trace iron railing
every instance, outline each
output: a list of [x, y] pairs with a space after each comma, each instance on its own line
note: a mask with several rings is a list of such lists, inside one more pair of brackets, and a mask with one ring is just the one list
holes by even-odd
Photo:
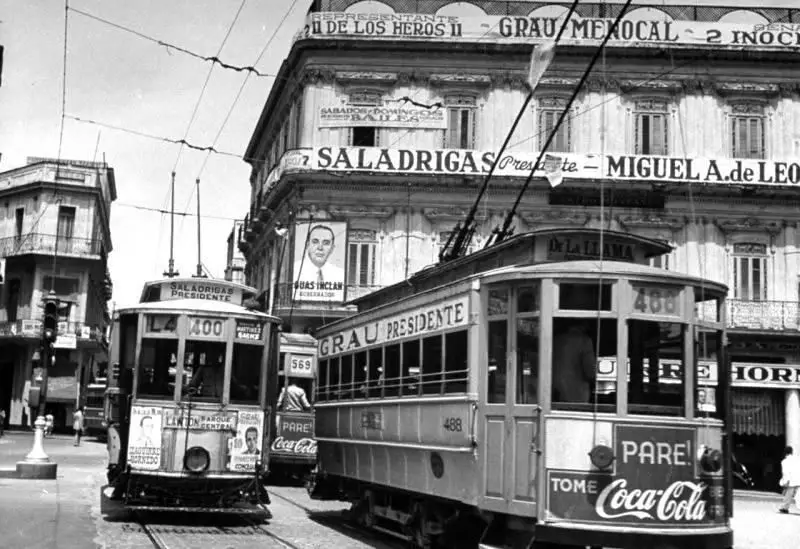
[[783, 331], [787, 330], [800, 331], [800, 301], [756, 301], [729, 299], [727, 303], [727, 328]]
[[[33, 338], [37, 338], [41, 337], [42, 329], [42, 319], [19, 319], [14, 321], [0, 321], [0, 338], [13, 338], [18, 337]], [[74, 336], [79, 340], [92, 340], [100, 342], [104, 341], [105, 337], [105, 329], [99, 325], [90, 325], [79, 322], [59, 322], [58, 327], [58, 334]]]
[[50, 254], [54, 253], [74, 255], [101, 255], [103, 251], [103, 244], [101, 240], [72, 237], [66, 237], [62, 235], [39, 233], [28, 233], [0, 239], [0, 257], [5, 257], [26, 254]]

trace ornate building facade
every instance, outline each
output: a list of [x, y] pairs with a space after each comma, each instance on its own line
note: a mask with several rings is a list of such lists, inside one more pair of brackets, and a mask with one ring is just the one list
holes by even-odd
[[[579, 79], [624, 2], [615, 0], [579, 5], [501, 160], [478, 210], [479, 228], [469, 246], [478, 250], [507, 215], [546, 140], [577, 88], [576, 96], [517, 210], [516, 233], [539, 227], [600, 226], [665, 240], [675, 248], [654, 265], [709, 278], [729, 285], [728, 321], [735, 388], [735, 426], [739, 459], [750, 465], [759, 485], [774, 486], [783, 444], [800, 445], [800, 192], [800, 64], [800, 9], [790, 0], [765, 0], [745, 9], [737, 2], [640, 1], [626, 16], [582, 87]], [[284, 63], [259, 119], [246, 154], [252, 166], [251, 205], [238, 241], [247, 261], [246, 280], [261, 290], [266, 305], [293, 331], [307, 330], [353, 311], [346, 301], [396, 282], [433, 263], [457, 223], [463, 220], [528, 93], [526, 81], [532, 46], [553, 38], [570, 2], [476, 0], [471, 2], [316, 0]], [[560, 172], [564, 182], [552, 188], [544, 170]]]
[[0, 260], [5, 266], [0, 294], [0, 404], [6, 411], [8, 424], [16, 426], [30, 426], [36, 418], [28, 403], [29, 389], [42, 384], [42, 366], [39, 356], [42, 335], [43, 301], [52, 289], [62, 303], [54, 363], [47, 372], [47, 410], [54, 415], [56, 428], [71, 426], [72, 410], [82, 402], [82, 389], [97, 376], [103, 377], [107, 362], [106, 330], [111, 321], [107, 303], [111, 298], [112, 286], [106, 260], [111, 250], [110, 219], [111, 202], [116, 199], [114, 170], [105, 163], [37, 158], [29, 158], [26, 166], [0, 173]]

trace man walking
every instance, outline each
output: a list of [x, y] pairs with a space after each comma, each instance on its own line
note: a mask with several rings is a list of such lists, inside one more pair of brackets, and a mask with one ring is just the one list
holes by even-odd
[[75, 441], [74, 446], [80, 446], [80, 442], [84, 425], [83, 405], [74, 412], [73, 417], [73, 426], [75, 437]]
[[785, 514], [789, 513], [789, 508], [794, 502], [794, 500], [800, 487], [800, 457], [794, 455], [792, 446], [787, 446], [784, 452], [785, 456], [781, 463], [782, 475], [780, 486], [783, 487], [783, 502], [778, 511]]

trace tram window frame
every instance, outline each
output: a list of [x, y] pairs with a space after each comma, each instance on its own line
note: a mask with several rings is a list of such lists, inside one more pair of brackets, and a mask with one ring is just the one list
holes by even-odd
[[353, 393], [352, 398], [359, 399], [367, 398], [368, 392], [367, 387], [368, 365], [367, 363], [368, 359], [367, 351], [359, 351], [354, 354], [353, 365]]
[[[722, 363], [722, 342], [724, 338], [723, 331], [694, 325], [693, 329], [694, 335], [694, 369], [692, 373], [694, 377], [695, 396], [694, 401], [694, 417], [704, 419], [716, 419], [720, 420], [724, 418], [725, 398], [722, 376], [726, 364]], [[713, 380], [717, 383], [700, 383], [699, 371], [708, 369], [708, 377]], [[704, 335], [706, 344], [701, 343]], [[706, 343], [710, 340], [712, 345]]]
[[[262, 366], [264, 346], [260, 344], [238, 342], [234, 341], [231, 361], [230, 374], [229, 400], [230, 404], [251, 404], [255, 405], [260, 403], [260, 390], [262, 382]], [[249, 397], [239, 396], [243, 384], [249, 386]], [[243, 378], [255, 371], [255, 384], [253, 389], [252, 376], [246, 383]], [[240, 365], [244, 368], [244, 373], [237, 374]]]
[[318, 361], [318, 368], [316, 392], [316, 402], [326, 402], [328, 399], [328, 383], [329, 359], [322, 359]]
[[[136, 397], [143, 398], [174, 401], [175, 395], [175, 385], [178, 379], [178, 361], [179, 339], [175, 337], [143, 337], [141, 341], [136, 384]], [[165, 390], [147, 390], [144, 382], [148, 371], [152, 372], [149, 378], [149, 387], [155, 387], [157, 370], [155, 364], [163, 355], [167, 356], [166, 369], [162, 368], [157, 371], [166, 370], [165, 381], [159, 381], [157, 385]], [[150, 352], [151, 344], [153, 354], [152, 359], [148, 358], [146, 354]], [[153, 361], [152, 366], [146, 365], [147, 361]], [[174, 368], [174, 373], [170, 374], [169, 370]], [[165, 349], [158, 348], [171, 346]], [[174, 356], [175, 363], [172, 362]]]
[[505, 404], [507, 396], [508, 354], [510, 347], [509, 341], [510, 337], [509, 317], [511, 301], [511, 286], [506, 284], [488, 288], [486, 303], [487, 333], [486, 380], [487, 404]]
[[340, 361], [339, 391], [338, 398], [341, 400], [351, 400], [353, 393], [353, 354], [349, 353], [341, 356]]
[[375, 397], [382, 398], [383, 380], [383, 346], [368, 349], [368, 368], [367, 385], [368, 389], [367, 396], [369, 398]]
[[384, 397], [396, 397], [400, 396], [401, 390], [401, 347], [399, 343], [387, 345], [384, 349], [384, 365], [385, 369], [384, 388]]
[[421, 343], [421, 354], [420, 375], [419, 373], [421, 395], [442, 394], [444, 390], [442, 383], [443, 377], [443, 369], [445, 348], [444, 339], [444, 334], [438, 334], [436, 335], [422, 338]]
[[[686, 368], [687, 360], [685, 343], [689, 326], [685, 322], [648, 320], [635, 318], [627, 319], [628, 353], [626, 360], [628, 376], [627, 390], [628, 414], [635, 415], [678, 417], [684, 417], [686, 413]], [[645, 345], [648, 336], [640, 329], [649, 328], [659, 328], [659, 344], [657, 349], [661, 348], [662, 339], [661, 330], [678, 327], [680, 332], [677, 344], [680, 363], [678, 367], [680, 374], [678, 383], [659, 383], [664, 376], [662, 372], [662, 361], [671, 361], [676, 359], [668, 356], [658, 356], [657, 379], [654, 384], [649, 378], [645, 380], [645, 367], [652, 373], [652, 367], [649, 362], [655, 355], [647, 357], [643, 349], [641, 360], [641, 381], [635, 368], [638, 358], [638, 348]], [[661, 385], [679, 385], [678, 394], [674, 395], [662, 390]], [[678, 405], [664, 403], [664, 402], [677, 401]], [[641, 390], [636, 387], [641, 383]]]
[[[589, 311], [612, 312], [614, 308], [614, 281], [561, 280], [556, 282], [557, 290], [556, 294], [557, 300], [557, 309], [563, 311]], [[574, 294], [579, 287], [585, 290], [580, 293]], [[596, 292], [598, 287], [601, 288], [600, 293]], [[568, 295], [567, 290], [572, 290]]]
[[337, 400], [339, 399], [340, 382], [340, 369], [341, 357], [338, 356], [330, 359], [329, 367], [328, 392], [327, 391], [328, 401]]
[[[228, 348], [228, 344], [223, 341], [215, 341], [192, 339], [186, 339], [183, 361], [183, 375], [181, 380], [182, 388], [182, 398], [186, 398], [190, 388], [203, 384], [203, 388], [191, 396], [191, 401], [221, 403], [225, 397], [225, 371]], [[218, 376], [219, 372], [210, 368], [221, 368], [222, 378], [216, 377], [213, 384], [209, 383], [209, 393], [205, 392], [205, 380], [195, 383], [196, 375], [201, 372], [211, 371], [213, 375]], [[215, 355], [221, 351], [222, 362], [214, 366], [208, 363], [202, 365], [201, 362], [212, 358], [204, 358], [210, 354], [212, 348], [218, 348], [213, 351]], [[191, 376], [187, 383], [186, 377], [187, 366], [191, 367]], [[193, 364], [187, 364], [190, 359]], [[213, 394], [210, 392], [213, 387]]]
[[418, 396], [420, 392], [419, 376], [421, 372], [421, 359], [420, 361], [421, 346], [419, 337], [402, 342], [402, 346], [401, 373], [402, 377], [401, 384], [401, 392], [402, 396]]
[[[512, 287], [513, 308], [515, 331], [513, 345], [516, 355], [516, 378], [514, 403], [520, 405], [532, 405], [538, 403], [539, 369], [541, 346], [541, 280], [532, 280]], [[533, 329], [528, 331], [532, 334], [534, 346], [523, 347], [524, 341], [521, 326], [526, 323], [532, 323]], [[531, 357], [526, 361], [526, 356]]]
[[[469, 329], [458, 329], [460, 330], [451, 331], [444, 334], [444, 366], [443, 377], [444, 385], [443, 390], [444, 394], [466, 394], [469, 386]], [[460, 340], [463, 336], [463, 342]]]

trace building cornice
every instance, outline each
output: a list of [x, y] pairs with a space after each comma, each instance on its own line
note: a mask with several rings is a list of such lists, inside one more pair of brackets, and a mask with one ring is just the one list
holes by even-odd
[[727, 218], [716, 218], [714, 221], [715, 226], [725, 234], [746, 232], [755, 233], [766, 233], [772, 236], [778, 235], [781, 232], [785, 225], [784, 221], [772, 219], [764, 219], [753, 217], [744, 217], [734, 218], [731, 217]]

